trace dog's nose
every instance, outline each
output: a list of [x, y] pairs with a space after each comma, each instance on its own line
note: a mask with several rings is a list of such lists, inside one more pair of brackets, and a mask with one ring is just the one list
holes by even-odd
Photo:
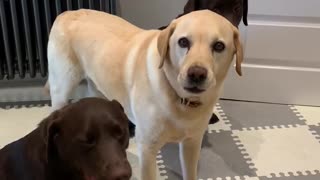
[[188, 69], [187, 75], [190, 82], [197, 84], [203, 83], [206, 80], [207, 76], [207, 69], [199, 66], [193, 66]]
[[129, 164], [125, 164], [127, 165], [119, 166], [118, 167], [113, 169], [111, 173], [111, 177], [110, 180], [129, 180], [132, 175], [132, 171], [131, 168]]

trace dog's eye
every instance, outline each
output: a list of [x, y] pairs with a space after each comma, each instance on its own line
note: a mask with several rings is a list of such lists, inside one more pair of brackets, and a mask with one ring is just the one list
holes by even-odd
[[86, 143], [91, 145], [95, 144], [96, 140], [94, 136], [92, 135], [88, 135]]
[[117, 139], [121, 139], [123, 136], [123, 131], [119, 125], [115, 125], [113, 126], [111, 127], [113, 128], [108, 129], [109, 133], [114, 137]]
[[79, 139], [79, 141], [82, 145], [90, 147], [93, 147], [96, 143], [96, 137], [94, 135], [90, 134], [88, 134], [87, 137], [83, 138], [84, 139]]
[[214, 51], [218, 52], [222, 52], [225, 48], [225, 46], [223, 42], [217, 41], [219, 42], [214, 43], [212, 48], [213, 48]]
[[179, 46], [182, 48], [188, 48], [189, 50], [190, 46], [190, 41], [185, 37], [183, 37], [179, 39], [178, 42]]

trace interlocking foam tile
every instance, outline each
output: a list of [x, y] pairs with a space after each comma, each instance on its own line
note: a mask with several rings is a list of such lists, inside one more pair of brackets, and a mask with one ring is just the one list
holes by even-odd
[[[218, 133], [214, 132], [205, 135], [203, 142], [201, 153], [201, 157], [199, 163], [199, 179], [206, 179], [210, 178], [215, 179], [220, 177], [223, 178], [228, 176], [232, 177], [239, 176], [256, 176], [255, 170], [249, 168], [249, 164], [247, 164], [247, 159], [243, 157], [243, 155], [233, 140], [233, 138], [231, 135], [231, 131], [222, 131]], [[172, 157], [179, 157], [179, 149], [177, 144], [169, 144], [162, 149], [161, 154], [163, 158], [166, 168], [168, 179], [171, 180], [181, 179], [181, 170], [178, 158], [173, 159]]]
[[312, 125], [308, 127], [311, 129], [309, 129], [316, 139], [318, 139], [319, 143], [320, 141], [320, 126], [314, 126]]
[[214, 112], [217, 116], [219, 119], [219, 121], [217, 123], [213, 124], [209, 124], [208, 129], [209, 132], [216, 131], [214, 132], [225, 131], [229, 131], [231, 130], [231, 126], [230, 123], [222, 109], [219, 103], [215, 105]]
[[30, 132], [37, 127], [38, 123], [44, 118], [48, 116], [50, 111], [50, 107], [46, 106], [42, 107], [40, 107], [26, 108], [22, 107], [22, 108], [9, 109], [11, 110], [0, 109], [0, 147], [1, 149], [4, 145], [16, 140], [24, 136]]
[[306, 124], [311, 125], [319, 125], [320, 127], [320, 107], [316, 107], [302, 106], [290, 106], [294, 113], [302, 120], [306, 121]]
[[[208, 130], [204, 137], [199, 166], [199, 179], [204, 180], [314, 180], [320, 180], [320, 139], [319, 108], [256, 103], [245, 102], [227, 101], [222, 100], [217, 105], [214, 112], [217, 114], [220, 120], [218, 124], [209, 125]], [[12, 109], [0, 109], [0, 148], [6, 144], [22, 137], [34, 129], [41, 120], [49, 114], [49, 107], [42, 103], [42, 107], [31, 107], [15, 109], [16, 104], [10, 104], [0, 103], [0, 107], [7, 107]], [[157, 180], [181, 180], [181, 172], [177, 144], [169, 144], [163, 148], [161, 152], [157, 157], [158, 170], [157, 175]], [[133, 138], [131, 139], [128, 151], [128, 158], [133, 169], [133, 180], [137, 180], [139, 176], [139, 168], [136, 144]], [[38, 106], [35, 102], [34, 106]]]
[[221, 177], [217, 178], [213, 178], [203, 179], [198, 179], [201, 180], [260, 180], [259, 177], [255, 177], [243, 176], [237, 176], [233, 177], [227, 176], [228, 177], [220, 178]]
[[296, 174], [290, 173], [288, 174], [290, 175], [285, 175], [284, 173], [280, 173], [277, 178], [274, 174], [272, 177], [261, 177], [258, 179], [263, 180], [320, 180], [320, 175], [317, 171], [317, 174], [312, 174], [309, 172], [305, 173], [305, 175], [304, 175], [300, 172]]
[[135, 142], [134, 138], [131, 138], [129, 143], [129, 147], [127, 151], [127, 157], [129, 161], [132, 168], [132, 178], [130, 179], [134, 180], [138, 180], [139, 174], [140, 176], [139, 171], [139, 164], [137, 147]]
[[298, 172], [304, 172], [308, 171], [313, 172], [320, 170], [320, 144], [313, 136], [309, 130], [309, 126], [303, 126], [299, 127], [278, 129], [254, 130], [250, 131], [241, 131], [235, 130], [233, 132], [238, 138], [254, 164], [254, 167], [257, 168], [257, 176], [270, 176], [272, 173], [276, 175], [281, 173]]
[[231, 124], [231, 129], [235, 130], [236, 129], [240, 129], [253, 128], [253, 129], [261, 127], [286, 126], [292, 126], [306, 124], [298, 118], [292, 111], [289, 106], [285, 105], [269, 104], [248, 102], [232, 101], [220, 101], [220, 104], [223, 110]]

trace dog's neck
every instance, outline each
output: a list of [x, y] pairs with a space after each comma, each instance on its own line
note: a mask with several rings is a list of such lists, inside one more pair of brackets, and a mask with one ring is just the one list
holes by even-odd
[[202, 102], [198, 99], [200, 98], [181, 98], [180, 96], [180, 102], [181, 104], [192, 108], [196, 108], [202, 105]]

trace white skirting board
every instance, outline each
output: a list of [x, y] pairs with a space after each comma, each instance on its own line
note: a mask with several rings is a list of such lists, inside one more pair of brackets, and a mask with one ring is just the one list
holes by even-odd
[[285, 104], [305, 105], [312, 106], [320, 106], [320, 69], [304, 68], [300, 68], [276, 67], [268, 68], [268, 66], [254, 65], [249, 65], [243, 64], [243, 76], [241, 77], [237, 76], [235, 72], [231, 68], [225, 84], [222, 98], [248, 101], [263, 102]]

